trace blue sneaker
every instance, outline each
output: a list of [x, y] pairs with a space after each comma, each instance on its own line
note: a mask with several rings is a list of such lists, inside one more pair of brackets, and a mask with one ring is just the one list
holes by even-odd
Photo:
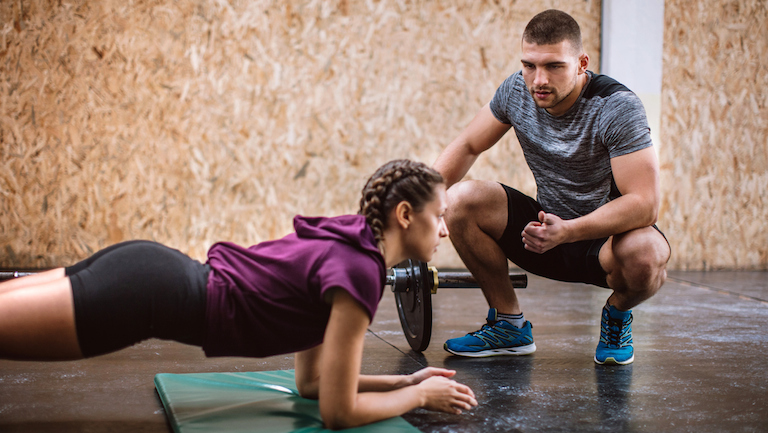
[[497, 320], [497, 310], [491, 307], [488, 314], [487, 323], [478, 331], [470, 333], [463, 337], [446, 340], [444, 346], [445, 350], [455, 355], [470, 357], [483, 357], [503, 355], [525, 355], [535, 352], [536, 348], [532, 335], [532, 325], [527, 320], [521, 329], [503, 320]]
[[598, 364], [612, 364], [625, 365], [634, 362], [634, 354], [631, 323], [633, 319], [631, 310], [623, 312], [606, 303], [602, 311], [600, 340], [597, 346], [594, 361]]

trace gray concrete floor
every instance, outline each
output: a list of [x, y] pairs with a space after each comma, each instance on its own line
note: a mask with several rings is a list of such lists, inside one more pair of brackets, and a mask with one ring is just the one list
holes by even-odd
[[[597, 367], [592, 360], [598, 339], [600, 310], [610, 292], [591, 286], [554, 282], [531, 276], [528, 289], [518, 291], [527, 319], [531, 321], [538, 350], [532, 356], [479, 359], [455, 358], [442, 350], [443, 341], [476, 329], [483, 323], [487, 308], [480, 290], [442, 290], [433, 297], [433, 332], [431, 345], [422, 355], [411, 352], [401, 332], [391, 293], [386, 294], [367, 336], [362, 372], [372, 374], [409, 373], [429, 364], [458, 370], [457, 379], [473, 387], [481, 406], [458, 417], [416, 410], [403, 417], [424, 432], [516, 432], [555, 431], [656, 432], [679, 431], [714, 432], [755, 432], [768, 430], [768, 272], [671, 272], [667, 283], [658, 295], [635, 309], [634, 333], [636, 360], [631, 366]], [[227, 358], [206, 359], [198, 348], [152, 339], [134, 347], [95, 359], [73, 362], [49, 363], [0, 361], [0, 432], [170, 432], [169, 426], [152, 381], [156, 373], [175, 373], [276, 370], [293, 368], [292, 355], [261, 359]]]

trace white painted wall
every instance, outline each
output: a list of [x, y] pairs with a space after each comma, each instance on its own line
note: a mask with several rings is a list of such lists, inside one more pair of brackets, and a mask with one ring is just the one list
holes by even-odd
[[652, 138], [658, 151], [661, 109], [662, 61], [663, 46], [664, 0], [602, 0], [601, 72], [619, 81], [639, 96], [645, 107], [651, 129]]

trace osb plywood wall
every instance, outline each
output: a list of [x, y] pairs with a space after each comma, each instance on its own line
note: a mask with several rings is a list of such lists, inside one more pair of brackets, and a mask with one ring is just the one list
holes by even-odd
[[660, 224], [668, 235], [673, 251], [671, 267], [685, 269], [768, 269], [768, 88], [768, 3], [764, 0], [734, 0], [700, 1], [673, 0], [665, 2], [665, 21], [661, 140], [662, 180], [664, 187], [664, 200]]
[[[508, 75], [519, 69], [519, 39], [525, 24], [537, 12], [554, 6], [569, 12], [581, 23], [594, 70], [598, 70], [600, 1], [469, 1], [283, 1], [132, 0], [75, 1], [16, 0], [0, 2], [0, 267], [65, 265], [113, 243], [130, 239], [153, 239], [202, 259], [213, 241], [228, 240], [247, 245], [290, 233], [293, 214], [330, 215], [356, 212], [360, 188], [376, 167], [390, 159], [406, 157], [432, 163]], [[471, 177], [502, 180], [533, 195], [533, 182], [511, 133], [472, 168]], [[461, 265], [447, 241], [437, 265]]]

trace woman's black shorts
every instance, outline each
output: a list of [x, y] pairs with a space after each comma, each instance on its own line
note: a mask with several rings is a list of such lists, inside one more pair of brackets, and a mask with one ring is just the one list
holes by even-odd
[[203, 340], [206, 302], [206, 289], [209, 267], [178, 251], [151, 241], [130, 241], [108, 247], [85, 260], [65, 269], [72, 285], [77, 335], [84, 356], [89, 357], [111, 352], [134, 344], [148, 338], [172, 339], [186, 344], [201, 345]]
[[607, 288], [606, 274], [599, 262], [599, 251], [608, 238], [603, 238], [562, 244], [542, 254], [532, 252], [525, 249], [522, 240], [522, 232], [527, 224], [532, 221], [538, 221], [538, 212], [543, 210], [540, 204], [532, 198], [514, 189], [502, 184], [507, 194], [508, 200], [508, 224], [501, 238], [498, 243], [509, 259], [519, 267], [534, 274], [552, 279], [569, 282], [579, 282], [591, 284]]

